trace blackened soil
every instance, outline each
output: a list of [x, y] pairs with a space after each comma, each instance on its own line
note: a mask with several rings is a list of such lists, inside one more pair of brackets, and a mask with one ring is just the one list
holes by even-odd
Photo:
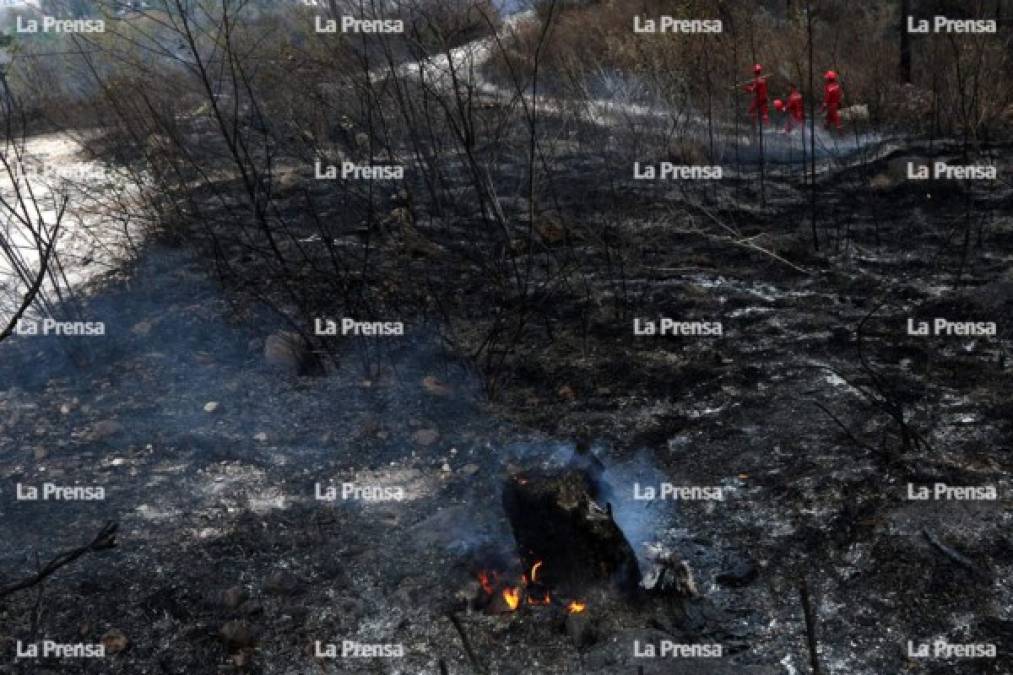
[[[819, 252], [812, 247], [807, 194], [790, 172], [768, 176], [763, 196], [753, 175], [694, 190], [625, 185], [605, 198], [562, 197], [554, 223], [526, 242], [522, 225], [502, 254], [534, 266], [541, 290], [509, 297], [469, 255], [476, 243], [462, 222], [429, 221], [376, 234], [378, 274], [390, 296], [412, 286], [438, 300], [443, 324], [425, 307], [403, 341], [340, 341], [329, 349], [336, 362], [324, 378], [296, 378], [265, 365], [262, 342], [283, 323], [238, 305], [206, 276], [202, 259], [159, 249], [96, 294], [84, 312], [108, 324], [108, 337], [78, 347], [23, 337], [0, 346], [1, 578], [23, 577], [56, 552], [86, 542], [106, 519], [122, 524], [118, 549], [88, 555], [35, 588], [2, 600], [0, 623], [4, 673], [27, 669], [14, 658], [16, 641], [94, 642], [115, 628], [131, 641], [127, 651], [96, 661], [52, 661], [44, 666], [72, 672], [441, 672], [466, 673], [477, 669], [447, 613], [456, 611], [478, 664], [495, 673], [805, 672], [808, 660], [799, 584], [805, 578], [813, 594], [823, 667], [831, 673], [1007, 673], [1013, 639], [1010, 586], [1010, 365], [1013, 235], [1008, 172], [991, 188], [914, 190], [892, 179], [886, 158], [838, 172], [817, 186]], [[653, 476], [684, 486], [724, 486], [724, 501], [686, 501], [637, 534], [676, 550], [693, 569], [701, 597], [688, 601], [588, 597], [594, 640], [577, 649], [557, 608], [532, 607], [499, 617], [465, 610], [477, 567], [513, 557], [498, 492], [506, 465], [565, 456], [583, 435], [613, 474], [612, 490], [628, 498], [627, 462], [646, 461]], [[14, 486], [47, 482], [104, 486], [107, 498], [91, 504], [16, 502]], [[999, 659], [918, 661], [906, 657], [907, 642], [995, 643]], [[343, 482], [401, 486], [405, 500], [367, 505], [316, 500], [317, 483], [340, 489]], [[722, 644], [724, 658], [697, 661], [637, 659], [633, 645], [667, 641]], [[634, 337], [634, 319], [721, 321], [721, 337]], [[317, 658], [314, 644], [345, 641], [402, 644], [405, 657], [357, 661]], [[908, 336], [907, 319], [995, 321], [996, 337]], [[996, 502], [910, 501], [907, 487], [936, 483], [995, 487]], [[512, 330], [495, 332], [493, 355], [478, 349], [504, 320]]]

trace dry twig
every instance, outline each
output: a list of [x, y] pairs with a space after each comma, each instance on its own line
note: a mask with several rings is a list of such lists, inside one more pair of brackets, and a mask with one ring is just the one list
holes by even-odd
[[87, 553], [96, 552], [110, 549], [116, 546], [115, 536], [118, 529], [118, 523], [110, 522], [104, 526], [90, 543], [57, 555], [31, 577], [0, 587], [0, 599], [21, 590], [32, 587], [40, 583], [61, 568], [73, 562]]

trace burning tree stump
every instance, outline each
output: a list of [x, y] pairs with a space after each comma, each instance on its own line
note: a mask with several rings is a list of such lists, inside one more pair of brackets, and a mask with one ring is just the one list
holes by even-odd
[[575, 595], [595, 586], [608, 585], [625, 592], [634, 592], [640, 580], [640, 573], [634, 551], [613, 519], [610, 505], [600, 506], [593, 500], [598, 488], [586, 471], [574, 467], [554, 472], [529, 473], [507, 478], [502, 497], [504, 509], [510, 521], [521, 559], [526, 569], [538, 568], [538, 583], [555, 591]]

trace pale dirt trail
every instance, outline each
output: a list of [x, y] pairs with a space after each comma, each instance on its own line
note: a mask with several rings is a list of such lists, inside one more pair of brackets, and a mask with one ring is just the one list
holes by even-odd
[[[724, 162], [738, 161], [749, 165], [759, 161], [760, 145], [745, 116], [738, 127], [728, 121], [715, 119], [711, 125], [701, 112], [689, 108], [679, 109], [660, 102], [646, 103], [644, 83], [618, 82], [609, 96], [595, 96], [589, 92], [577, 99], [548, 94], [531, 95], [529, 90], [521, 96], [518, 92], [489, 80], [482, 72], [501, 47], [495, 36], [481, 38], [421, 61], [404, 63], [396, 68], [396, 76], [417, 79], [437, 91], [452, 92], [456, 86], [465, 96], [476, 95], [485, 102], [514, 107], [526, 113], [566, 118], [614, 131], [626, 129], [652, 130], [656, 133], [671, 134], [709, 146], [712, 133], [717, 159]], [[882, 156], [881, 149], [889, 139], [878, 133], [870, 131], [867, 124], [860, 124], [856, 135], [851, 127], [837, 133], [824, 129], [821, 115], [816, 124], [815, 151], [822, 173], [837, 163], [863, 162]], [[766, 129], [763, 153], [769, 163], [799, 163], [810, 144], [808, 127], [793, 134], [782, 133], [783, 121], [777, 119]], [[504, 44], [527, 23], [534, 21], [534, 12], [526, 11], [507, 16], [499, 31], [499, 40]], [[378, 81], [390, 76], [389, 70], [379, 70], [374, 75]], [[743, 114], [748, 100], [743, 98]]]
[[[100, 163], [83, 157], [81, 144], [63, 134], [53, 133], [27, 138], [21, 154], [20, 169], [14, 178], [5, 171], [0, 171], [0, 194], [10, 207], [0, 207], [0, 234], [16, 252], [24, 269], [35, 270], [40, 257], [40, 251], [31, 232], [11, 210], [37, 226], [41, 221], [49, 233], [64, 210], [55, 248], [57, 265], [42, 289], [49, 299], [57, 298], [57, 290], [79, 289], [103, 274], [113, 270], [139, 242], [139, 225], [130, 215], [136, 205], [136, 189], [122, 176]], [[19, 301], [26, 287], [8, 256], [0, 255], [0, 313], [8, 313]], [[13, 167], [16, 153], [7, 148], [5, 155]]]

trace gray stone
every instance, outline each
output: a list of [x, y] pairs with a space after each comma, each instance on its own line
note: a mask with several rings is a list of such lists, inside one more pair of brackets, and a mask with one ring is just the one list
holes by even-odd
[[228, 609], [233, 610], [238, 608], [248, 599], [248, 594], [243, 588], [236, 586], [225, 590], [222, 594], [222, 604]]
[[294, 375], [308, 375], [318, 373], [320, 366], [319, 361], [304, 339], [295, 332], [279, 331], [271, 335], [266, 339], [264, 349], [264, 357], [269, 365]]
[[417, 431], [412, 434], [412, 440], [417, 444], [426, 447], [433, 445], [438, 440], [440, 435], [437, 430], [430, 428], [428, 429], [422, 429]]

